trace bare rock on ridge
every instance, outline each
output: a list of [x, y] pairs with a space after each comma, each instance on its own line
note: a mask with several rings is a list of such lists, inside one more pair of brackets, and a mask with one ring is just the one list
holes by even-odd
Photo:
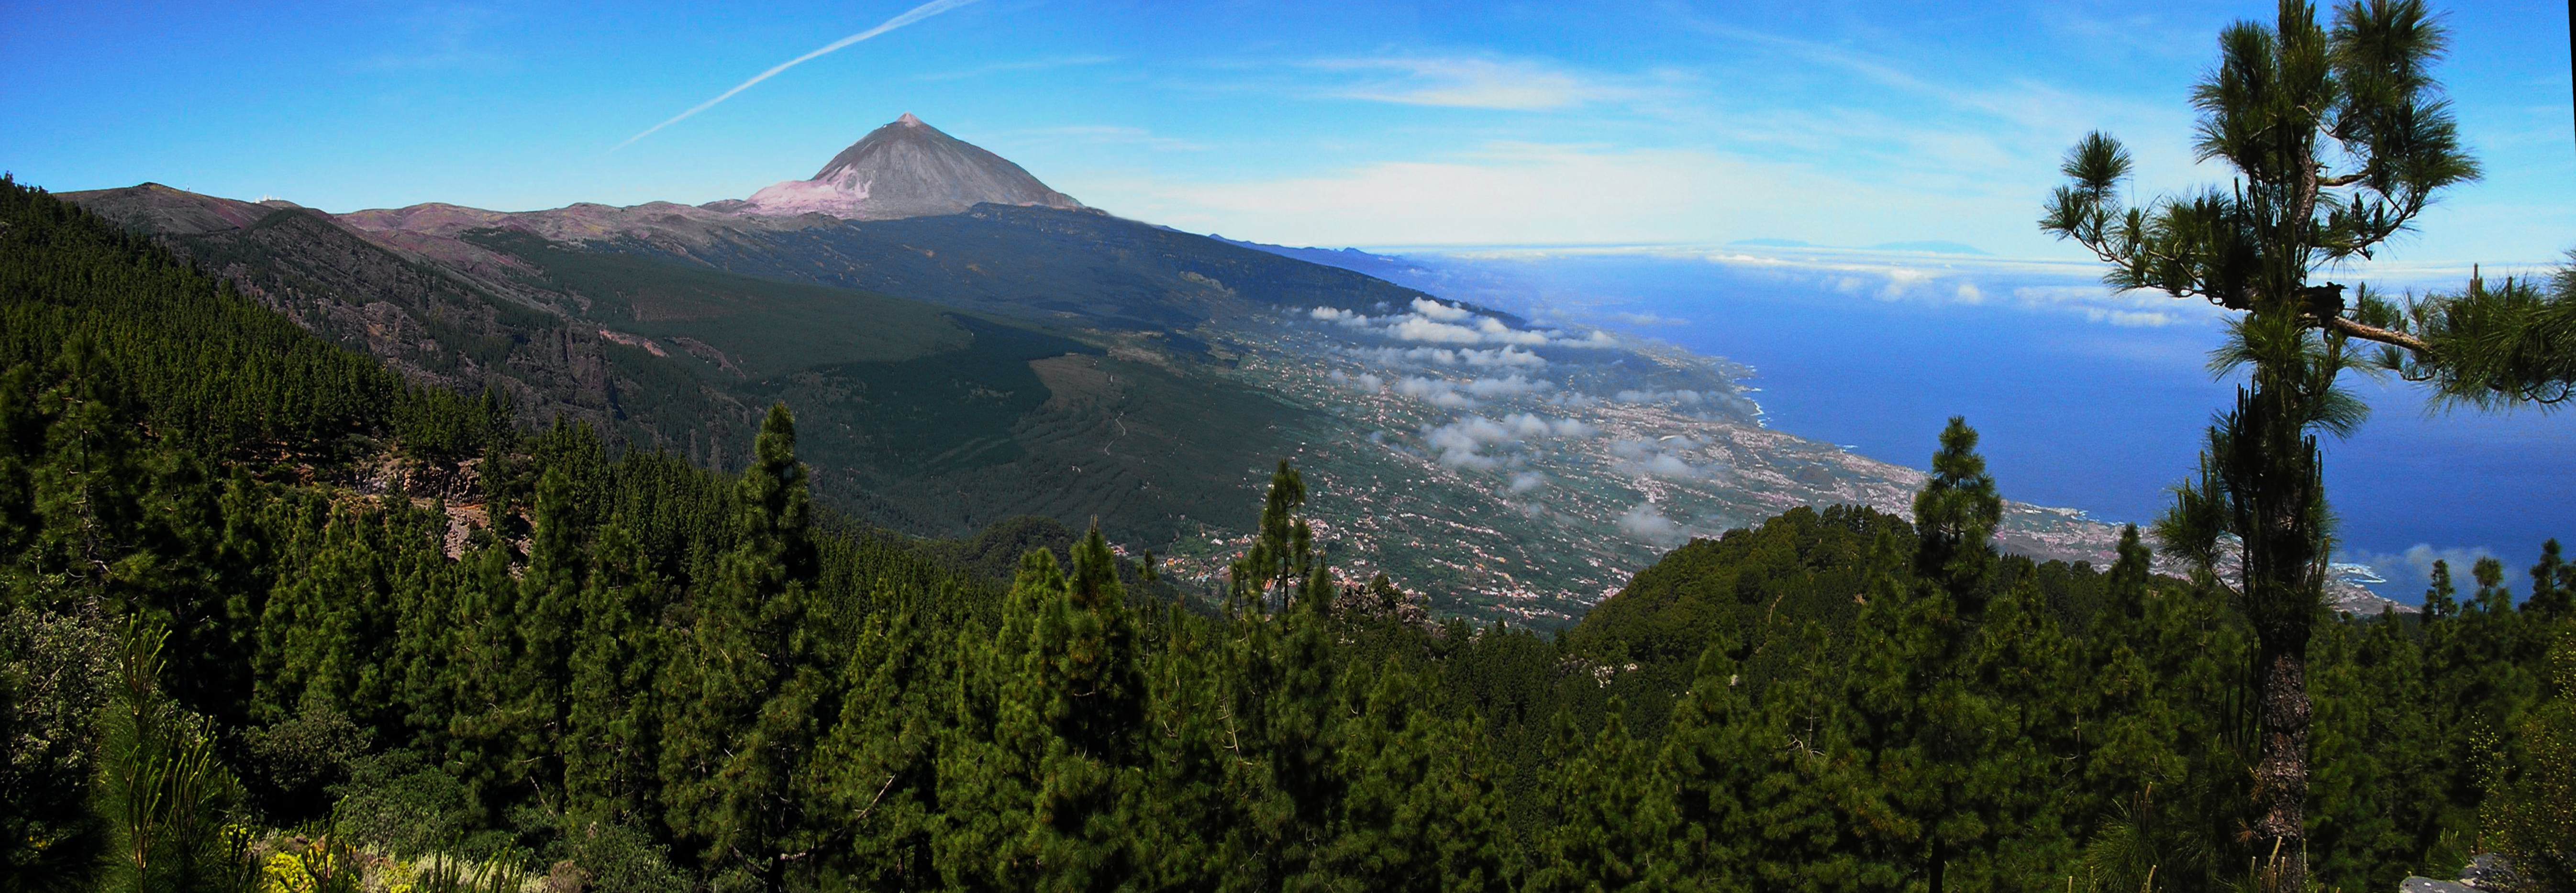
[[160, 235], [191, 236], [246, 228], [279, 209], [275, 206], [202, 195], [147, 181], [134, 187], [70, 192], [59, 195], [122, 227]]

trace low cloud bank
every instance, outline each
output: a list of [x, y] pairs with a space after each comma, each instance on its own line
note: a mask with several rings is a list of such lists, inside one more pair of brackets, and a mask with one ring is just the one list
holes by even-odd
[[1654, 544], [1666, 545], [1678, 542], [1684, 537], [1681, 525], [1660, 513], [1651, 503], [1640, 503], [1631, 508], [1616, 521], [1616, 527], [1623, 533]]
[[1382, 377], [1373, 373], [1363, 373], [1352, 375], [1339, 370], [1333, 370], [1327, 374], [1326, 379], [1336, 385], [1353, 389], [1368, 393], [1377, 393], [1384, 390], [1385, 382]]
[[[1593, 436], [1598, 431], [1588, 424], [1575, 419], [1551, 419], [1530, 413], [1514, 413], [1497, 420], [1481, 415], [1470, 415], [1436, 427], [1426, 426], [1421, 435], [1442, 464], [1455, 468], [1495, 470], [1521, 458], [1487, 454], [1488, 446], [1514, 451], [1540, 439], [1575, 439]], [[1514, 476], [1513, 492], [1526, 492], [1545, 481], [1532, 472]]]
[[1546, 394], [1557, 386], [1552, 382], [1542, 379], [1532, 379], [1518, 373], [1498, 378], [1476, 378], [1460, 380], [1414, 376], [1406, 376], [1396, 381], [1393, 388], [1396, 393], [1424, 401], [1442, 408], [1471, 408], [1481, 405], [1481, 400]]
[[[1349, 309], [1317, 306], [1305, 314], [1311, 319], [1399, 341], [1459, 349], [1443, 363], [1538, 365], [1545, 361], [1526, 348], [1545, 346], [1585, 348], [1606, 348], [1619, 346], [1616, 338], [1596, 328], [1578, 334], [1559, 328], [1540, 329], [1516, 328], [1493, 316], [1479, 314], [1464, 307], [1425, 298], [1415, 298], [1407, 311], [1374, 316]], [[1494, 345], [1480, 360], [1464, 349], [1480, 345]], [[1414, 358], [1437, 357], [1434, 353]]]
[[1705, 465], [1695, 464], [1678, 453], [1699, 450], [1703, 444], [1687, 436], [1651, 441], [1624, 438], [1610, 444], [1611, 468], [1621, 474], [1681, 481], [1703, 479], [1714, 475], [1723, 468], [1713, 463]]

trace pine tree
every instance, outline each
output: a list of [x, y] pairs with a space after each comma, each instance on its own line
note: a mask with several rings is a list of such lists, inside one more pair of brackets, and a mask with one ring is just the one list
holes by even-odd
[[2523, 749], [2519, 759], [2505, 767], [2489, 783], [2492, 794], [2482, 822], [2532, 887], [2547, 891], [2576, 890], [2576, 621], [2558, 620], [2546, 666], [2551, 697], [2531, 711], [2517, 728]]
[[22, 361], [0, 371], [0, 555], [21, 556], [32, 545], [41, 526], [36, 513], [36, 495], [32, 469], [43, 463], [46, 420], [39, 407], [36, 366]]
[[447, 604], [452, 613], [442, 628], [447, 631], [446, 660], [437, 672], [443, 726], [436, 736], [449, 772], [463, 783], [472, 804], [486, 821], [501, 818], [504, 805], [529, 777], [521, 747], [531, 705], [516, 695], [523, 682], [518, 635], [519, 585], [511, 575], [512, 561], [508, 544], [488, 540], [468, 554]]
[[[1261, 846], [1253, 805], [1268, 801], [1267, 779], [1256, 774], [1249, 758], [1258, 755], [1257, 742], [1248, 741], [1250, 726], [1235, 712], [1231, 652], [1233, 626], [1211, 623], [1178, 604], [1164, 606], [1160, 641], [1149, 657], [1145, 785], [1156, 794], [1157, 806], [1141, 817], [1137, 835], [1146, 885], [1157, 889], [1244, 890], [1265, 888], [1271, 876], [1247, 869]], [[1212, 877], [1208, 866], [1238, 866]]]
[[2373, 362], [2405, 379], [2425, 384], [2438, 400], [2490, 409], [2561, 404], [2576, 394], [2576, 262], [2561, 266], [2545, 284], [2530, 277], [2509, 278], [2494, 286], [2475, 273], [2460, 291], [2429, 295], [2400, 307], [2375, 299], [2364, 301], [2356, 314], [2362, 322], [2385, 327], [2399, 336]]
[[[2085, 638], [2086, 662], [2092, 669], [2082, 688], [2084, 701], [2079, 722], [2088, 745], [2084, 764], [2086, 799], [2083, 807], [2106, 819], [2110, 812], [2127, 810], [2125, 821], [2133, 825], [2153, 822], [2153, 817], [2139, 815], [2135, 804], [2155, 785], [2171, 791], [2185, 773], [2173, 691], [2154, 661], [2166, 632], [2157, 627], [2165, 618], [2155, 609], [2159, 600], [2150, 580], [2150, 555], [2135, 525], [2124, 525], [2115, 563], [2107, 579], [2107, 603]], [[2120, 878], [2114, 883], [2122, 888], [2143, 884], [2145, 867], [2163, 862], [2149, 841], [2140, 838], [2121, 861], [2134, 863], [2138, 879]], [[2143, 859], [2127, 858], [2142, 851]]]
[[1915, 501], [1919, 587], [1882, 616], [1896, 625], [1887, 631], [1890, 642], [1909, 662], [1894, 699], [1886, 703], [1893, 726], [1874, 737], [1888, 755], [1912, 767], [1914, 777], [1891, 788], [1891, 795], [1921, 827], [1921, 870], [1931, 891], [1943, 890], [1952, 861], [1976, 859], [1994, 831], [1974, 789], [1982, 786], [1977, 759], [2016, 744], [2005, 730], [2012, 724], [2003, 705], [1980, 682], [1966, 652], [1985, 616], [1987, 586], [1995, 554], [1990, 540], [2000, 519], [2001, 501], [1976, 449], [1978, 437], [1962, 418], [1953, 417], [1942, 433], [1931, 476]]
[[739, 478], [735, 547], [721, 559], [716, 579], [697, 592], [688, 630], [673, 639], [660, 693], [664, 706], [661, 764], [667, 822], [677, 838], [696, 844], [699, 859], [711, 869], [775, 885], [788, 862], [810, 858], [812, 841], [801, 833], [801, 804], [787, 795], [819, 729], [828, 674], [805, 660], [813, 644], [802, 617], [818, 570], [810, 530], [808, 475], [796, 459], [794, 421], [784, 404], [771, 407], [755, 440], [755, 459]]
[[503, 696], [514, 714], [512, 751], [527, 783], [540, 788], [560, 784], [565, 770], [558, 742], [564, 732], [568, 665], [574, 643], [571, 635], [587, 569], [586, 519], [576, 501], [569, 471], [557, 463], [544, 469], [537, 486], [528, 559], [520, 579], [514, 628], [515, 652]]
[[1146, 693], [1136, 648], [1136, 635], [1109, 548], [1096, 525], [1072, 549], [1072, 574], [1050, 579], [1042, 568], [1032, 575], [1025, 606], [1034, 609], [1011, 676], [1003, 685], [1005, 700], [996, 737], [1029, 772], [1030, 822], [1018, 844], [1026, 865], [1043, 870], [1033, 887], [1063, 890], [1109, 889], [1125, 882], [1138, 870], [1126, 829], [1144, 810], [1138, 759]]
[[1940, 448], [1933, 459], [1932, 474], [1913, 502], [1918, 544], [1916, 555], [1917, 575], [1939, 586], [1958, 612], [1973, 621], [1983, 605], [1983, 592], [1996, 553], [1990, 542], [2001, 520], [2001, 502], [1981, 456], [1976, 453], [1978, 434], [1960, 417], [1952, 416], [1940, 436]]
[[[281, 557], [302, 569], [300, 573], [281, 575], [262, 606], [255, 666], [260, 677], [253, 692], [251, 719], [264, 723], [282, 722], [311, 708], [339, 713], [372, 727], [399, 729], [401, 714], [390, 694], [396, 681], [389, 665], [374, 658], [378, 647], [389, 643], [397, 615], [387, 596], [395, 550], [387, 543], [385, 514], [333, 508], [321, 500], [309, 500], [291, 510], [298, 530]], [[421, 628], [447, 635], [459, 634], [452, 618]]]
[[1308, 589], [1329, 585], [1329, 578], [1323, 574], [1320, 556], [1315, 554], [1312, 529], [1299, 511], [1308, 496], [1302, 475], [1285, 460], [1281, 460], [1272, 477], [1252, 545], [1230, 566], [1231, 611], [1267, 612], [1282, 609]]
[[2477, 587], [2455, 615], [2427, 625], [2423, 655], [2425, 697], [2434, 713], [2441, 759], [2434, 773], [2449, 813], [2446, 824], [2457, 829], [2473, 823], [2488, 780], [2485, 773], [2505, 757], [2498, 746], [2522, 708], [2535, 695], [2537, 682], [2524, 655], [2530, 639], [2528, 618], [2515, 609], [2502, 563], [2488, 556], [2472, 564], [2471, 577]]
[[1342, 688], [1348, 697], [1335, 755], [1344, 790], [1310, 871], [1291, 884], [1329, 889], [1412, 890], [1485, 889], [1509, 883], [1509, 855], [1500, 844], [1503, 805], [1489, 751], [1471, 722], [1440, 717], [1432, 706], [1437, 691], [1390, 659], [1373, 668], [1356, 668]]
[[1874, 580], [1844, 655], [1823, 647], [1835, 639], [1820, 623], [1805, 624], [1800, 662], [1763, 689], [1759, 733], [1766, 764], [1746, 797], [1754, 838], [1747, 874], [1754, 888], [1810, 891], [1902, 888], [1927, 881], [1932, 824], [1943, 804], [1944, 779], [1929, 750], [1922, 680], [1940, 675], [1923, 658], [1938, 651], [1924, 640], [1932, 624], [1914, 617], [1926, 600], [1907, 598], [1905, 581]]
[[1664, 890], [1679, 880], [1679, 865], [1666, 852], [1678, 818], [1673, 787], [1642, 743], [1631, 739], [1621, 719], [1624, 707], [1614, 698], [1603, 729], [1586, 737], [1561, 713], [1549, 785], [1541, 794], [1546, 821], [1537, 844], [1536, 865], [1524, 888], [1531, 891]]
[[2446, 560], [2436, 560], [2432, 566], [2423, 605], [2424, 621], [2429, 624], [2456, 616], [2460, 608], [2456, 596], [2457, 592]]
[[1264, 877], [1282, 879], [1306, 874], [1320, 856], [1325, 834], [1342, 800], [1342, 779], [1332, 765], [1339, 720], [1339, 669], [1332, 664], [1331, 607], [1335, 590], [1327, 567], [1314, 546], [1311, 526], [1299, 513], [1308, 493], [1301, 475], [1283, 459], [1273, 476], [1252, 545], [1231, 565], [1226, 624], [1216, 657], [1224, 741], [1232, 754], [1250, 839], [1246, 845]]
[[1147, 693], [1112, 556], [1096, 528], [1073, 547], [1074, 569], [1068, 577], [1049, 550], [1035, 548], [1024, 555], [999, 632], [966, 663], [953, 740], [943, 748], [939, 795], [952, 820], [936, 844], [943, 873], [962, 886], [1065, 890], [1106, 889], [1131, 880], [1141, 869], [1125, 827], [1141, 818], [1141, 773], [1136, 766]]
[[215, 755], [215, 731], [204, 717], [184, 711], [159, 690], [165, 630], [138, 620], [127, 628], [115, 672], [112, 699], [102, 719], [97, 805], [106, 820], [110, 842], [104, 889], [119, 891], [206, 891], [249, 889], [245, 840], [227, 828], [241, 802], [238, 783]]
[[100, 345], [88, 337], [75, 337], [63, 344], [51, 371], [52, 383], [36, 400], [47, 418], [42, 453], [46, 461], [32, 469], [34, 513], [40, 527], [30, 555], [39, 574], [53, 575], [82, 591], [79, 600], [105, 600], [107, 608], [123, 611], [133, 599], [130, 582], [149, 557], [137, 553], [134, 540], [143, 525], [146, 473], [134, 406]]
[[2554, 538], [2544, 542], [2541, 559], [2528, 571], [2533, 581], [2530, 595], [2522, 608], [2544, 622], [2576, 614], [2576, 565], [2571, 565], [2564, 560], [2559, 542]]
[[[2329, 32], [2303, 0], [2283, 0], [2274, 24], [2239, 22], [2221, 34], [2221, 62], [2194, 90], [2193, 103], [2202, 113], [2198, 152], [2229, 164], [2241, 175], [2233, 187], [2123, 210], [2117, 189], [2132, 167], [2127, 151], [2105, 134], [2092, 134], [2071, 151], [2063, 170], [2073, 179], [2049, 200], [2042, 229], [2082, 243], [2114, 267], [2104, 280], [2117, 289], [2161, 289], [2241, 312], [2215, 359], [2225, 369], [2251, 367], [2234, 409], [2212, 427], [2198, 483], [2180, 491], [2176, 509], [2157, 530], [2164, 544], [2210, 572], [2222, 564], [2217, 542], [2232, 536], [2237, 592], [2258, 636], [2263, 733], [2255, 825], [2257, 849], [2274, 858], [2265, 884], [2284, 890], [2304, 889], [2308, 727], [2312, 708], [2306, 693], [2306, 648], [2322, 590], [2328, 529], [2315, 432], [2348, 433], [2360, 420], [2361, 404], [2336, 386], [2342, 372], [2360, 363], [2345, 347], [2355, 337], [2413, 350], [2427, 345], [2397, 330], [2395, 312], [2362, 292], [2357, 314], [2348, 316], [2340, 285], [2310, 285], [2311, 273], [2326, 263], [2370, 255], [2406, 227], [2440, 189], [2477, 177], [2429, 71], [2444, 49], [2444, 32], [2419, 0], [2356, 0], [2341, 7]], [[2327, 164], [2336, 150], [2354, 166], [2338, 173]]]
[[938, 773], [940, 704], [952, 695], [934, 666], [938, 658], [908, 612], [870, 616], [853, 643], [843, 675], [844, 696], [836, 723], [816, 746], [815, 769], [804, 778], [798, 796], [825, 806], [825, 813], [848, 817], [837, 823], [846, 851], [837, 858], [850, 885], [869, 890], [916, 890], [934, 888], [940, 880], [931, 858], [932, 811], [939, 803]]
[[91, 789], [99, 757], [98, 720], [108, 705], [114, 640], [93, 620], [14, 605], [0, 611], [0, 759], [0, 834], [0, 888], [31, 891], [90, 891], [107, 842], [103, 818], [94, 810]]
[[590, 571], [583, 582], [567, 679], [565, 728], [560, 740], [566, 815], [619, 824], [637, 823], [651, 815], [658, 787], [656, 729], [661, 713], [653, 684], [664, 655], [659, 620], [671, 591], [622, 524], [612, 519], [598, 535]]
[[2313, 804], [2308, 816], [2311, 869], [2318, 884], [2355, 889], [2386, 887], [2402, 879], [2408, 871], [2386, 879], [2370, 877], [2373, 868], [2394, 869], [2404, 865], [2403, 844], [2389, 806], [2377, 796], [2389, 788], [2389, 775], [2401, 767], [2392, 765], [2407, 742], [2380, 737], [2391, 717], [2381, 715], [2381, 703], [2365, 687], [2360, 632], [2347, 622], [2323, 625], [2311, 649], [2311, 687], [2317, 704], [2311, 750]]
[[1956, 888], [1989, 890], [2044, 887], [2057, 869], [2075, 862], [2075, 831], [2085, 817], [2075, 814], [2077, 787], [2064, 768], [2078, 760], [2085, 744], [2076, 732], [2080, 706], [2076, 696], [2082, 685], [2074, 648], [2032, 578], [2026, 574], [1990, 604], [1959, 670], [1973, 696], [1984, 701], [1984, 719], [1975, 727], [1948, 730], [1954, 741], [1979, 742], [1959, 754], [1958, 786], [1948, 820], [1935, 825], [1935, 835], [1953, 863], [1942, 880]]
[[1710, 644], [1696, 665], [1691, 686], [1676, 702], [1660, 758], [1675, 783], [1674, 835], [1669, 850], [1678, 874], [1706, 890], [1742, 889], [1761, 829], [1754, 825], [1750, 800], [1757, 793], [1756, 783], [1779, 748], [1772, 745], [1772, 730], [1756, 712], [1746, 692], [1730, 640]]

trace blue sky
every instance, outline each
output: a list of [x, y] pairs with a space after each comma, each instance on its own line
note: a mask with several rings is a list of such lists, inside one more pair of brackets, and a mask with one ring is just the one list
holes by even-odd
[[[279, 196], [333, 211], [440, 201], [515, 211], [577, 202], [713, 201], [810, 174], [843, 145], [905, 111], [1019, 162], [1055, 187], [1112, 212], [1201, 232], [1305, 245], [1701, 243], [1776, 237], [1842, 245], [1941, 238], [2011, 257], [2073, 258], [2031, 227], [2061, 150], [2089, 128], [2109, 128], [2139, 152], [2146, 188], [2177, 188], [2215, 176], [2191, 164], [2185, 92], [2227, 20], [2267, 12], [2263, 3], [1905, 3], [1351, 4], [1304, 2], [1129, 3], [1076, 0], [981, 0], [801, 65], [615, 152], [618, 143], [776, 64], [887, 20], [912, 2], [815, 4], [310, 4], [15, 3], [0, 34], [0, 87], [20, 123], [0, 134], [0, 167], [58, 191], [157, 182], [233, 197]], [[2417, 262], [2545, 263], [2576, 242], [2576, 159], [2564, 7], [2542, 3], [2449, 4], [2457, 52], [2442, 70], [2488, 179], [2452, 194], [2395, 255]]]

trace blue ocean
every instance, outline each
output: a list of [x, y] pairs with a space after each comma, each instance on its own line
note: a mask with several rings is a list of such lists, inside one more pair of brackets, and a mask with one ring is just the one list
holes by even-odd
[[[2009, 499], [2084, 510], [2100, 520], [2149, 522], [2168, 505], [2168, 489], [2193, 472], [2209, 418], [2234, 400], [2235, 381], [2212, 377], [2206, 355], [2222, 338], [2221, 316], [2211, 308], [2158, 295], [2109, 296], [2086, 269], [1952, 257], [1779, 252], [1595, 251], [1410, 254], [1427, 268], [1411, 283], [1544, 318], [1589, 323], [1745, 363], [1769, 425], [1887, 461], [1925, 467], [1946, 418], [1960, 414], [1979, 430], [1991, 471]], [[2375, 409], [2354, 438], [2325, 442], [2330, 498], [2339, 519], [2339, 560], [2370, 566], [2384, 580], [2372, 587], [2393, 599], [2420, 602], [2431, 561], [2446, 558], [2465, 584], [2468, 561], [2489, 553], [2502, 559], [2519, 594], [2546, 538], [2576, 538], [2576, 414], [2431, 408], [2413, 384], [2354, 375], [2350, 383]]]

